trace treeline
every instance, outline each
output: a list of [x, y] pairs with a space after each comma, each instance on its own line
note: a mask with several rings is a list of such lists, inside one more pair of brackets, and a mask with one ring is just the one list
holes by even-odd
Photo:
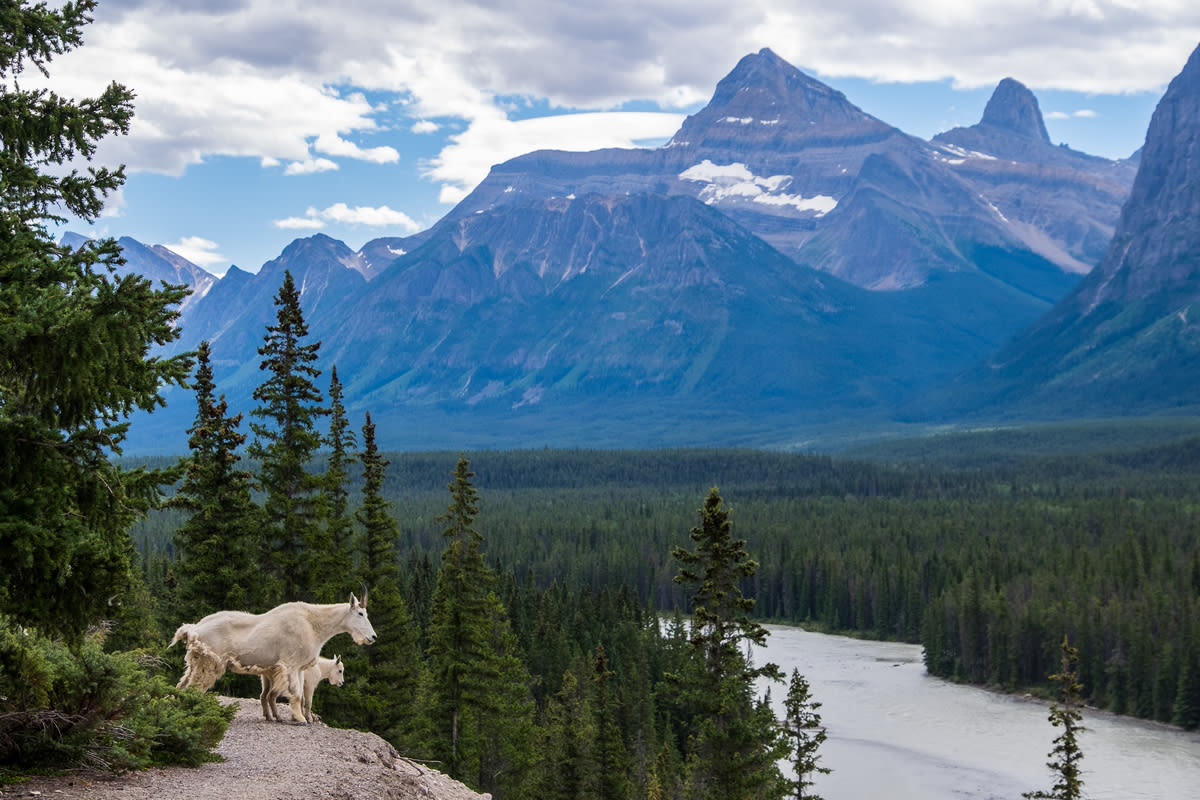
[[[1200, 724], [1197, 621], [1200, 617], [1200, 448], [1194, 440], [1137, 451], [1035, 459], [989, 471], [882, 465], [806, 455], [718, 450], [630, 451], [520, 451], [474, 453], [484, 512], [479, 521], [496, 568], [544, 590], [555, 585], [573, 590], [625, 587], [640, 604], [663, 611], [685, 606], [668, 553], [692, 521], [704, 486], [720, 485], [741, 535], [748, 537], [761, 569], [744, 588], [756, 601], [755, 616], [842, 632], [923, 643], [932, 674], [1014, 690], [1048, 690], [1064, 634], [1079, 647], [1079, 675], [1089, 704], [1193, 728]], [[455, 457], [448, 453], [395, 453], [384, 489], [399, 524], [397, 551], [414, 564], [436, 564], [440, 545], [436, 518], [444, 501], [444, 478]], [[169, 559], [163, 548], [169, 523], [140, 533], [151, 564]]]

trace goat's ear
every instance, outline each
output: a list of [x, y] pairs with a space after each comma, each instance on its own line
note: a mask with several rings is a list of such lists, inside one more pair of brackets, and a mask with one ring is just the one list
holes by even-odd
[[359, 604], [358, 598], [352, 592], [350, 595], [350, 604], [351, 608], [356, 608]]
[[334, 658], [335, 663], [341, 664], [341, 659], [340, 654], [336, 654]]

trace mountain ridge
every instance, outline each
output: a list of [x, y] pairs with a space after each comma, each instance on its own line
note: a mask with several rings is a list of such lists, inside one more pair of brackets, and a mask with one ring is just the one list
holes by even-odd
[[[405, 418], [460, 442], [511, 446], [531, 435], [560, 447], [599, 441], [636, 446], [676, 446], [689, 442], [688, 426], [722, 432], [712, 443], [795, 446], [814, 425], [888, 425], [904, 407], [907, 420], [936, 387], [997, 352], [1009, 338], [1034, 323], [1074, 287], [1106, 225], [1113, 224], [1132, 163], [1091, 157], [1050, 143], [1034, 95], [1012, 78], [1001, 82], [979, 124], [922, 141], [876, 119], [766, 49], [744, 57], [716, 88], [709, 106], [688, 117], [670, 142], [655, 150], [536, 151], [497, 165], [472, 193], [435, 225], [413, 236], [372, 239], [357, 251], [323, 234], [296, 240], [255, 274], [232, 270], [184, 318], [180, 351], [211, 338], [218, 382], [236, 409], [246, 410], [259, 373], [256, 355], [284, 269], [291, 271], [324, 369], [337, 364], [350, 411], [371, 410], [383, 437], [401, 436]], [[159, 432], [180, 422], [175, 399], [156, 424]], [[1019, 145], [1024, 161], [999, 155]]]

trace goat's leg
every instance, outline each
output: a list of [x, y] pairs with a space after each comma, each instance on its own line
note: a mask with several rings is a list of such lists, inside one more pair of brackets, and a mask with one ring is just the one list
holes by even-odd
[[302, 670], [289, 670], [287, 674], [287, 691], [292, 719], [295, 724], [308, 725], [308, 720], [304, 712], [303, 702], [304, 692]]
[[275, 705], [278, 692], [274, 690], [274, 685], [271, 679], [266, 675], [261, 675], [261, 681], [262, 689], [260, 695], [260, 702], [264, 718], [269, 721], [280, 721]]

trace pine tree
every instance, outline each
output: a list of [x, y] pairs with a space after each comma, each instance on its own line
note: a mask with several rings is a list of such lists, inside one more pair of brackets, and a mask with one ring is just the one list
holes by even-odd
[[740, 581], [753, 577], [759, 565], [745, 551], [745, 540], [732, 538], [732, 524], [718, 491], [714, 486], [700, 511], [702, 523], [689, 534], [697, 549], [676, 548], [672, 556], [682, 564], [674, 582], [696, 587], [692, 600], [693, 619], [690, 640], [694, 656], [691, 668], [680, 678], [685, 704], [692, 711], [694, 731], [686, 758], [690, 795], [697, 798], [781, 798], [786, 785], [776, 763], [786, 749], [769, 709], [754, 701], [753, 688], [756, 679], [782, 680], [776, 664], [754, 667], [742, 651], [745, 645], [764, 646], [768, 631], [749, 617], [755, 601], [743, 595]]
[[261, 512], [252, 499], [252, 473], [238, 468], [239, 458], [237, 451], [247, 436], [236, 431], [243, 415], [228, 416], [225, 396], [216, 397], [208, 341], [199, 345], [197, 367], [193, 384], [198, 412], [189, 433], [190, 456], [184, 481], [169, 505], [192, 512], [174, 535], [178, 550], [176, 611], [179, 619], [193, 620], [219, 609], [265, 610], [260, 584]]
[[821, 800], [820, 796], [808, 791], [813, 786], [815, 774], [829, 774], [831, 769], [819, 766], [818, 750], [827, 737], [819, 712], [822, 704], [813, 700], [808, 682], [798, 670], [794, 669], [790, 680], [788, 693], [785, 702], [784, 732], [791, 740], [791, 760], [796, 776], [795, 780], [791, 782], [791, 791], [796, 800]]
[[619, 724], [620, 704], [609, 683], [614, 674], [609, 668], [609, 660], [603, 645], [599, 645], [596, 650], [593, 679], [593, 705], [595, 709], [596, 740], [595, 749], [595, 758], [599, 774], [598, 797], [602, 800], [628, 800], [631, 795], [630, 769], [631, 761]]
[[446, 773], [478, 789], [498, 795], [517, 792], [532, 762], [532, 700], [529, 694], [530, 676], [519, 658], [517, 641], [494, 589], [496, 574], [486, 566], [481, 549], [483, 538], [473, 525], [478, 511], [478, 497], [466, 457], [460, 455], [450, 487], [452, 502], [439, 520], [447, 524], [443, 532], [446, 543], [433, 600], [427, 682], [428, 746]]
[[305, 551], [322, 536], [325, 513], [322, 477], [310, 473], [310, 465], [322, 442], [316, 427], [318, 419], [327, 414], [321, 395], [313, 383], [321, 373], [314, 365], [321, 342], [304, 343], [309, 332], [300, 307], [300, 297], [289, 270], [276, 298], [277, 323], [268, 327], [264, 345], [257, 351], [264, 358], [259, 367], [270, 375], [252, 394], [260, 405], [251, 411], [252, 416], [264, 421], [250, 423], [255, 437], [247, 453], [260, 461], [260, 481], [265, 492], [265, 511], [271, 537], [267, 565], [267, 576], [278, 588], [276, 600], [313, 600], [315, 589], [310, 583], [304, 559]]
[[76, 636], [106, 616], [130, 587], [133, 548], [127, 531], [135, 519], [159, 500], [158, 485], [178, 479], [180, 473], [122, 469], [111, 459], [120, 453], [131, 413], [161, 406], [164, 387], [183, 383], [190, 369], [189, 357], [152, 358], [149, 351], [177, 339], [176, 306], [188, 293], [182, 285], [155, 289], [142, 276], [116, 274], [122, 261], [117, 243], [110, 238], [75, 250], [54, 244], [47, 226], [64, 222], [66, 213], [85, 222], [97, 219], [107, 195], [123, 185], [124, 169], [93, 166], [82, 172], [72, 165], [92, 158], [101, 139], [129, 129], [133, 93], [113, 82], [99, 96], [75, 101], [50, 91], [20, 89], [20, 75], [29, 67], [48, 77], [50, 60], [79, 46], [96, 2], [89, 0], [48, 5], [7, 0], [2, 7], [4, 36], [0, 36], [0, 287], [0, 565], [0, 613], [44, 632]]
[[352, 570], [354, 528], [349, 511], [349, 492], [347, 488], [349, 452], [355, 447], [355, 438], [348, 422], [343, 401], [343, 389], [334, 365], [331, 370], [329, 393], [329, 428], [325, 443], [329, 450], [325, 474], [327, 515], [324, 533], [315, 539], [308, 561], [310, 571], [309, 585], [316, 588], [316, 601], [324, 603], [338, 602], [343, 599]]
[[1079, 800], [1082, 796], [1082, 781], [1079, 764], [1083, 755], [1078, 743], [1078, 735], [1087, 729], [1081, 726], [1082, 687], [1077, 677], [1078, 650], [1070, 645], [1065, 636], [1061, 645], [1061, 660], [1059, 672], [1050, 676], [1051, 681], [1059, 685], [1059, 700], [1052, 705], [1048, 718], [1052, 726], [1063, 729], [1061, 734], [1055, 738], [1047, 765], [1055, 775], [1055, 783], [1050, 791], [1023, 792], [1023, 797], [1032, 800]]
[[345, 656], [347, 675], [346, 691], [336, 696], [338, 706], [346, 705], [343, 694], [356, 699], [360, 710], [356, 718], [338, 717], [338, 721], [373, 731], [399, 746], [409, 738], [420, 664], [416, 632], [401, 592], [401, 576], [395, 547], [399, 532], [388, 501], [383, 499], [382, 492], [388, 461], [379, 454], [375, 438], [375, 427], [368, 413], [362, 430], [363, 450], [358, 457], [363, 467], [364, 487], [363, 502], [355, 516], [362, 527], [361, 577], [369, 589], [372, 617], [379, 639], [372, 648], [355, 648], [355, 652]]
[[569, 669], [563, 676], [562, 687], [547, 703], [544, 720], [538, 732], [539, 773], [535, 794], [542, 800], [597, 800], [599, 793], [600, 774], [594, 751], [597, 735], [593, 709], [585, 687]]
[[473, 526], [478, 510], [478, 495], [471, 481], [474, 475], [465, 456], [460, 456], [450, 488], [452, 502], [439, 520], [446, 523], [443, 535], [446, 541], [433, 600], [429, 653], [433, 693], [432, 722], [434, 729], [433, 749], [447, 774], [456, 778], [464, 777], [464, 756], [460, 739], [464, 736], [463, 715], [467, 709], [482, 702], [479, 674], [489, 660], [489, 594], [496, 577], [486, 566], [480, 549], [483, 539]]

